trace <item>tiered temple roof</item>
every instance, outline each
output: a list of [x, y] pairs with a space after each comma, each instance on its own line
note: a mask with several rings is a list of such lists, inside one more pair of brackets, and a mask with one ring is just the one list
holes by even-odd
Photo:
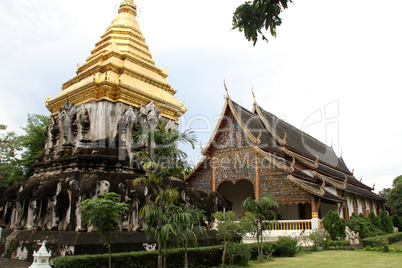
[[188, 178], [189, 182], [211, 159], [216, 145], [215, 141], [225, 118], [228, 114], [232, 114], [249, 140], [251, 145], [257, 153], [277, 168], [284, 171], [288, 174], [287, 178], [294, 184], [314, 195], [336, 202], [344, 202], [347, 201], [331, 193], [324, 186], [331, 186], [337, 189], [371, 198], [377, 200], [384, 201], [384, 198], [372, 192], [373, 189], [357, 180], [349, 170], [342, 158], [337, 156], [332, 148], [277, 117], [257, 105], [255, 100], [252, 111], [246, 109], [231, 100], [227, 93], [226, 99], [220, 119], [213, 134], [205, 148], [203, 148], [202, 153], [204, 157], [201, 161], [194, 169], [192, 173]]
[[121, 3], [118, 14], [97, 43], [85, 63], [77, 68], [77, 75], [63, 84], [62, 90], [54, 99], [46, 98], [46, 106], [53, 115], [57, 114], [64, 105], [67, 99], [76, 105], [93, 101], [106, 100], [114, 102], [121, 102], [139, 108], [141, 104], [153, 102], [162, 113], [162, 116], [176, 121], [188, 109], [173, 96], [177, 92], [166, 80], [168, 75], [167, 68], [163, 70], [156, 66], [148, 49], [136, 18], [137, 14], [136, 6], [132, 0], [126, 0]]

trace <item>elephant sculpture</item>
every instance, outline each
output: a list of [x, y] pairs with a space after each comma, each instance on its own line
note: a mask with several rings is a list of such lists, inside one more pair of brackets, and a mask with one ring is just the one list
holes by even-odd
[[18, 217], [18, 212], [20, 211], [16, 201], [20, 192], [23, 190], [23, 185], [19, 183], [11, 186], [4, 190], [3, 194], [2, 194], [0, 202], [3, 209], [2, 213], [0, 213], [1, 218], [0, 219], [0, 224], [4, 226], [10, 225], [10, 228], [14, 228]]
[[23, 190], [20, 192], [16, 201], [20, 209], [19, 218], [16, 224], [17, 227], [22, 228], [33, 229], [33, 217], [35, 205], [34, 194], [39, 189], [40, 185], [39, 181], [34, 180], [28, 182], [24, 185]]
[[127, 215], [123, 217], [122, 224], [122, 229], [126, 231], [128, 230], [133, 231], [144, 228], [144, 224], [143, 220], [139, 216], [140, 209], [146, 204], [148, 192], [148, 188], [143, 184], [139, 184], [133, 185], [133, 180], [128, 180], [127, 182], [118, 184], [120, 189], [119, 194], [123, 197], [123, 201], [129, 205], [129, 210]]
[[36, 212], [33, 217], [33, 224], [39, 229], [43, 229], [58, 230], [60, 221], [64, 219], [70, 203], [67, 187], [63, 181], [58, 179], [53, 179], [43, 183], [33, 195], [33, 200], [37, 201], [34, 209]]

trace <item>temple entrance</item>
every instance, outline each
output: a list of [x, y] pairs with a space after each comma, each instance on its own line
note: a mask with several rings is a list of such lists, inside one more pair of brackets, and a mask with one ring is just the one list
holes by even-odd
[[229, 181], [225, 181], [221, 183], [217, 189], [218, 193], [222, 195], [228, 204], [229, 209], [235, 212], [235, 219], [239, 219], [239, 216], [243, 215], [243, 210], [240, 203], [248, 197], [254, 197], [254, 188], [253, 184], [249, 181], [245, 179], [241, 179], [234, 184]]

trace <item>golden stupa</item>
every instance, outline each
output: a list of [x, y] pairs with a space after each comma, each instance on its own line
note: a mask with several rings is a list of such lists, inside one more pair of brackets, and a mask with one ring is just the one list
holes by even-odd
[[63, 84], [62, 90], [54, 99], [46, 98], [46, 106], [53, 115], [58, 113], [68, 100], [76, 105], [101, 100], [108, 100], [112, 102], [121, 102], [139, 108], [143, 104], [147, 104], [152, 101], [161, 112], [162, 116], [176, 121], [188, 109], [173, 96], [177, 92], [167, 81], [167, 69], [163, 70], [155, 65], [138, 24], [136, 6], [132, 0], [126, 0], [121, 3], [117, 15], [95, 46], [85, 64], [77, 68], [77, 75]]

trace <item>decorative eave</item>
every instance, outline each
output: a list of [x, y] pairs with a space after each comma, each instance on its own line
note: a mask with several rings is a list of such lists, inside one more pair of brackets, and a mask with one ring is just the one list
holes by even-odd
[[[286, 145], [287, 134], [288, 133], [284, 132], [284, 137], [282, 138], [278, 135], [266, 119], [260, 108], [257, 103], [255, 97], [254, 92], [252, 92], [254, 99], [253, 108], [252, 112], [257, 114], [265, 127], [275, 140], [279, 146], [281, 151], [282, 151], [287, 155], [295, 158], [300, 162], [310, 168], [315, 169], [319, 167], [319, 163], [340, 172], [345, 173], [345, 172], [324, 162], [320, 160], [316, 154], [316, 159], [314, 160], [310, 157]], [[342, 158], [337, 159], [343, 162]], [[348, 175], [352, 175], [349, 172]]]
[[318, 178], [323, 181], [323, 182], [331, 185], [337, 189], [341, 190], [345, 190], [347, 187], [347, 177], [345, 174], [345, 180], [341, 183], [335, 181], [335, 179], [333, 179], [318, 172], [313, 170], [312, 172], [314, 176], [314, 177]]
[[287, 178], [293, 183], [310, 193], [320, 197], [324, 196], [325, 192], [324, 187], [325, 187], [325, 183], [324, 181], [320, 188], [319, 190], [318, 190], [308, 185], [301, 180], [294, 177], [293, 175], [289, 174], [288, 174]]
[[297, 158], [296, 159], [300, 162], [304, 164], [304, 165], [313, 169], [319, 168], [318, 167], [318, 162], [319, 160], [317, 155], [316, 161], [313, 162], [309, 160], [309, 159], [302, 156], [292, 151], [291, 151], [284, 146], [282, 146], [281, 149], [285, 154], [291, 157]]

